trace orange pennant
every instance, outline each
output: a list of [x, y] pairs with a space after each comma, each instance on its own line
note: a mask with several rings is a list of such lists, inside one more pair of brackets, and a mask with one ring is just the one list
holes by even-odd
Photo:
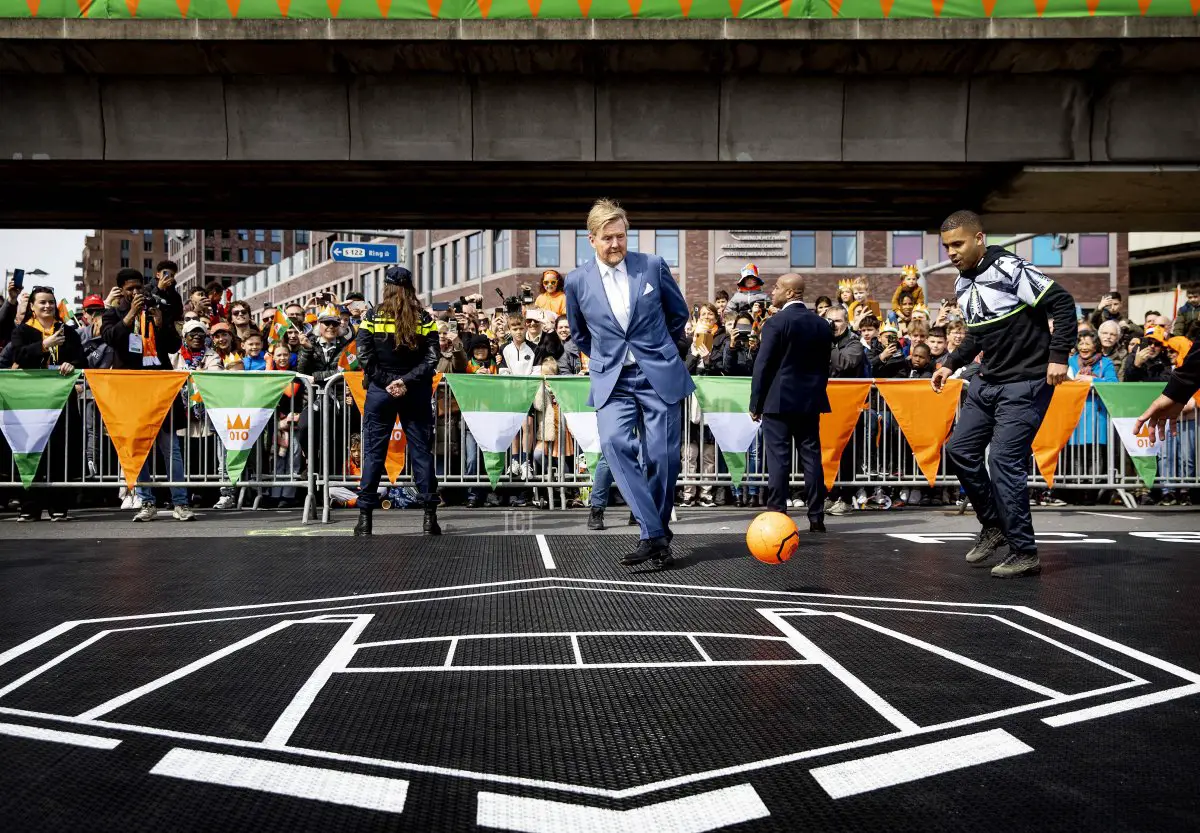
[[[931, 0], [932, 7], [935, 18], [940, 18], [944, 6], [945, 0]], [[996, 0], [983, 0], [985, 14], [990, 17], [992, 8], [993, 8]]]
[[490, 13], [492, 2], [492, 0], [477, 0], [478, 7], [479, 7], [483, 18], [487, 19]]
[[191, 0], [176, 0], [182, 18], [186, 18], [190, 8]]
[[542, 3], [542, 0], [527, 0], [529, 8], [530, 8], [531, 16], [536, 19], [538, 17]]
[[[997, 0], [982, 0], [983, 9], [987, 17], [991, 18], [997, 2]], [[939, 0], [933, 0], [937, 6], [939, 15], [940, 17], [941, 3], [945, 2], [942, 0], [939, 4]]]
[[[385, 469], [390, 481], [393, 485], [404, 471], [406, 458], [406, 441], [400, 421], [397, 417], [392, 433], [385, 462]], [[365, 408], [366, 391], [363, 382], [363, 371], [353, 371], [342, 374], [361, 415]], [[431, 389], [435, 395], [443, 375], [439, 373], [434, 376]]]
[[638, 17], [642, 3], [642, 0], [627, 0], [630, 9], [634, 18]]
[[131, 17], [137, 17], [137, 11], [140, 0], [125, 0], [126, 5]]
[[1100, 0], [1087, 0], [1087, 5], [1090, 16], [1094, 16], [1100, 4]]
[[729, 3], [733, 17], [737, 18], [739, 15], [744, 0], [729, 0]]
[[190, 375], [186, 371], [110, 370], [87, 369], [85, 376], [121, 464], [127, 486], [133, 488], [147, 456], [172, 405]]
[[790, 9], [792, 4], [792, 0], [780, 0], [780, 4], [784, 19], [790, 17]]
[[1039, 470], [1049, 487], [1053, 488], [1059, 455], [1080, 422], [1080, 418], [1091, 387], [1090, 382], [1070, 381], [1059, 384], [1055, 387], [1050, 405], [1032, 444], [1033, 453]]
[[578, 0], [578, 4], [582, 14], [584, 18], [588, 17], [592, 3], [592, 0]]
[[89, 17], [92, 4], [92, 0], [77, 0], [77, 4], [81, 13], [81, 17], [85, 18]]
[[381, 15], [385, 20], [389, 17], [392, 0], [377, 0], [377, 4], [380, 10]]
[[339, 14], [342, 3], [342, 0], [327, 0], [327, 5], [333, 18], [337, 18]]
[[832, 412], [820, 415], [820, 435], [824, 476], [827, 489], [832, 489], [839, 467], [843, 451], [853, 433], [871, 386], [870, 380], [830, 380], [826, 388]]
[[37, 17], [40, 6], [41, 0], [27, 0], [27, 6], [29, 9], [32, 17]]
[[1045, 10], [1048, 4], [1049, 0], [1034, 0], [1036, 13], [1040, 19], [1043, 15]]
[[878, 0], [884, 17], [886, 18], [890, 17], [890, 12], [893, 6], [895, 0]]
[[436, 19], [439, 15], [443, 0], [426, 0], [432, 17]]
[[1139, 8], [1142, 16], [1146, 15], [1150, 7], [1152, 0], [1138, 0]]
[[912, 449], [919, 467], [932, 488], [939, 468], [942, 447], [952, 428], [962, 386], [962, 380], [951, 379], [946, 381], [941, 393], [935, 393], [927, 379], [907, 380], [876, 380], [875, 383]]

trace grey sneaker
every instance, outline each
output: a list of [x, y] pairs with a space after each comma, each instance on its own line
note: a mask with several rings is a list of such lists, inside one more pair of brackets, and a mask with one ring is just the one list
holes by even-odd
[[154, 520], [157, 514], [157, 506], [153, 503], [144, 503], [133, 519], [134, 522], [146, 522]]
[[214, 506], [214, 510], [230, 510], [236, 508], [236, 500], [234, 496], [230, 495], [222, 495]]
[[851, 514], [854, 511], [850, 505], [843, 500], [839, 499], [827, 510], [827, 513], [835, 516], [839, 516]]
[[985, 562], [998, 554], [1001, 548], [1008, 545], [1002, 531], [996, 527], [984, 527], [980, 530], [973, 548], [965, 555], [965, 561], [974, 566], [985, 566]]
[[176, 505], [173, 509], [172, 515], [175, 520], [182, 521], [192, 521], [195, 517], [195, 513], [189, 506], [183, 505]]
[[1012, 578], [1027, 575], [1035, 575], [1041, 572], [1040, 560], [1037, 553], [1023, 553], [1014, 551], [1001, 563], [995, 566], [991, 571], [992, 577], [1005, 578]]

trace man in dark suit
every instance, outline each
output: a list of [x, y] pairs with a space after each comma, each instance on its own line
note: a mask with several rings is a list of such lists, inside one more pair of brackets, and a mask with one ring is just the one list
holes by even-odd
[[832, 335], [830, 325], [803, 304], [804, 279], [798, 274], [787, 274], [778, 278], [771, 301], [780, 311], [763, 324], [759, 351], [755, 360], [750, 401], [751, 418], [762, 423], [768, 475], [768, 510], [787, 513], [792, 441], [798, 446], [804, 474], [805, 498], [811, 532], [824, 532], [824, 502], [826, 497], [819, 430], [820, 414], [830, 411], [826, 388], [829, 376]]

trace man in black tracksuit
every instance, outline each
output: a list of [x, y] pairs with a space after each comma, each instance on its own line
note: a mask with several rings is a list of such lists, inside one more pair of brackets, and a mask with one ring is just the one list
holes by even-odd
[[[949, 216], [941, 227], [942, 242], [960, 275], [956, 283], [956, 294], [968, 327], [965, 340], [930, 380], [939, 393], [946, 379], [982, 351], [984, 357], [978, 376], [972, 379], [947, 451], [948, 464], [962, 482], [982, 527], [976, 542], [965, 558], [972, 566], [984, 566], [1007, 542], [1009, 557], [992, 569], [992, 576], [1007, 578], [1040, 572], [1027, 488], [1032, 443], [1051, 400], [1053, 387], [1066, 378], [1068, 356], [1076, 337], [1075, 308], [1071, 295], [1027, 262], [997, 246], [988, 246], [979, 216], [963, 210]], [[990, 476], [985, 466], [985, 451], [989, 446]], [[1047, 320], [1053, 318], [1053, 336]]]
[[1169, 432], [1173, 433], [1174, 425], [1200, 388], [1200, 349], [1189, 351], [1182, 364], [1171, 373], [1162, 393], [1136, 422], [1134, 428], [1134, 435], [1140, 434], [1144, 426], [1148, 425], [1152, 437], [1156, 436], [1160, 440], [1165, 440]]

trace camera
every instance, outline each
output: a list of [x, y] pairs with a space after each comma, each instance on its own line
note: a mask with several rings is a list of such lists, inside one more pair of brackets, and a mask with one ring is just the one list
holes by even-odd
[[[515, 296], [506, 296], [498, 286], [495, 290], [502, 300], [505, 311], [509, 314], [519, 313], [522, 305], [522, 298]], [[529, 304], [534, 302], [530, 293], [526, 287], [525, 298], [529, 299], [523, 302]]]
[[169, 306], [168, 300], [160, 295], [156, 282], [152, 279], [143, 284], [141, 293], [147, 307], [154, 306], [164, 308]]

